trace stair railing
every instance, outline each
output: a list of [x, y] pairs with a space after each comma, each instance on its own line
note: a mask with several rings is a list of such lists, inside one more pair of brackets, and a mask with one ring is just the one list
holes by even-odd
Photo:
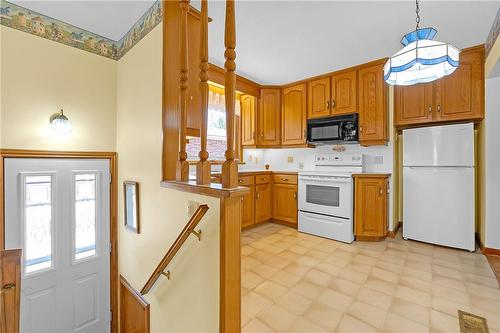
[[200, 242], [202, 233], [201, 230], [196, 231], [195, 228], [209, 209], [208, 205], [204, 204], [199, 206], [183, 229], [156, 268], [144, 286], [141, 290], [141, 294], [144, 295], [148, 293], [161, 275], [165, 276], [169, 280], [171, 275], [170, 271], [165, 271], [170, 263], [186, 241], [191, 234], [195, 235]]

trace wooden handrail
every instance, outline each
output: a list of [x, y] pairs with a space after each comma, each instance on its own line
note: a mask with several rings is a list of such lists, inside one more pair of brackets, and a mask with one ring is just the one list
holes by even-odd
[[144, 295], [148, 293], [151, 289], [157, 280], [163, 273], [169, 264], [175, 256], [192, 232], [193, 233], [197, 233], [193, 230], [201, 220], [209, 208], [207, 204], [202, 204], [204, 205], [200, 205], [181, 232], [168, 251], [156, 268], [142, 289], [140, 294]]

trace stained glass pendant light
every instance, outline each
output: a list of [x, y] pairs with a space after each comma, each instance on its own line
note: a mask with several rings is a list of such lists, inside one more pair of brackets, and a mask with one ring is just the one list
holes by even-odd
[[403, 37], [401, 41], [404, 47], [394, 55], [388, 59], [384, 67], [384, 78], [387, 83], [391, 85], [411, 85], [421, 83], [430, 82], [450, 74], [454, 72], [459, 65], [459, 56], [460, 50], [450, 44], [432, 40], [438, 32], [433, 28], [420, 28], [419, 4], [419, 0], [416, 0], [416, 29], [410, 32]]

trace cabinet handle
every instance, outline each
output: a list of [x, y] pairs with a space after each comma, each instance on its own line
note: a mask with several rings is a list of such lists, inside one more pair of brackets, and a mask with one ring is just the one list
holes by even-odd
[[362, 132], [363, 131], [363, 127], [361, 126], [359, 126], [359, 132]]
[[430, 106], [429, 105], [428, 110], [429, 114], [433, 113], [432, 112], [432, 107]]
[[241, 196], [241, 200], [243, 203], [244, 200], [244, 196]]
[[335, 100], [332, 100], [331, 105], [332, 109], [335, 108], [336, 103]]
[[440, 112], [441, 112], [441, 108], [439, 103], [437, 106], [437, 111]]
[[262, 131], [260, 135], [262, 139], [264, 136], [263, 132]]
[[12, 283], [11, 283], [4, 285], [2, 288], [0, 293], [2, 293], [12, 290], [16, 288], [16, 285]]
[[383, 187], [379, 187], [379, 194], [381, 197], [383, 193], [382, 188]]
[[297, 197], [297, 192], [294, 192], [294, 198], [296, 201]]
[[260, 195], [258, 191], [256, 194], [256, 199], [259, 199], [260, 197]]
[[238, 183], [239, 181], [239, 183], [243, 183], [243, 179], [239, 179]]
[[281, 181], [288, 181], [288, 179], [286, 178], [281, 178]]
[[329, 109], [330, 107], [330, 102], [328, 101], [326, 101], [326, 109]]

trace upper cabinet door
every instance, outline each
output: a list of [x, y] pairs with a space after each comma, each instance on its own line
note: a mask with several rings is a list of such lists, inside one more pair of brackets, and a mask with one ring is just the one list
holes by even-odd
[[372, 145], [385, 144], [388, 140], [387, 103], [387, 91], [383, 76], [383, 64], [360, 69], [358, 73], [359, 115], [359, 140], [362, 145]]
[[300, 84], [295, 86], [283, 89], [282, 126], [282, 144], [285, 145], [302, 144], [306, 142], [306, 84]]
[[354, 113], [358, 111], [357, 106], [357, 71], [348, 72], [339, 74], [332, 76], [332, 99], [331, 104], [332, 114], [335, 115], [351, 113]]
[[484, 107], [483, 103], [484, 99], [484, 47], [479, 48], [475, 48], [470, 51], [465, 51], [460, 54], [460, 64], [453, 74], [447, 76], [440, 80], [436, 81], [436, 101], [437, 121], [475, 120], [484, 118]]
[[281, 123], [280, 119], [281, 107], [281, 93], [280, 89], [261, 89], [260, 106], [258, 112], [258, 145], [271, 146], [280, 145], [280, 128]]
[[433, 83], [427, 83], [425, 84], [419, 84], [408, 86], [394, 86], [394, 92], [395, 104], [394, 121], [396, 126], [419, 124], [432, 122], [434, 113], [433, 98]]
[[242, 145], [255, 145], [255, 130], [256, 108], [256, 97], [249, 95], [241, 95], [241, 120], [242, 128], [241, 135]]
[[307, 111], [307, 119], [318, 118], [328, 116], [331, 114], [330, 99], [330, 78], [326, 77], [312, 81], [307, 83], [307, 94], [308, 98]]

